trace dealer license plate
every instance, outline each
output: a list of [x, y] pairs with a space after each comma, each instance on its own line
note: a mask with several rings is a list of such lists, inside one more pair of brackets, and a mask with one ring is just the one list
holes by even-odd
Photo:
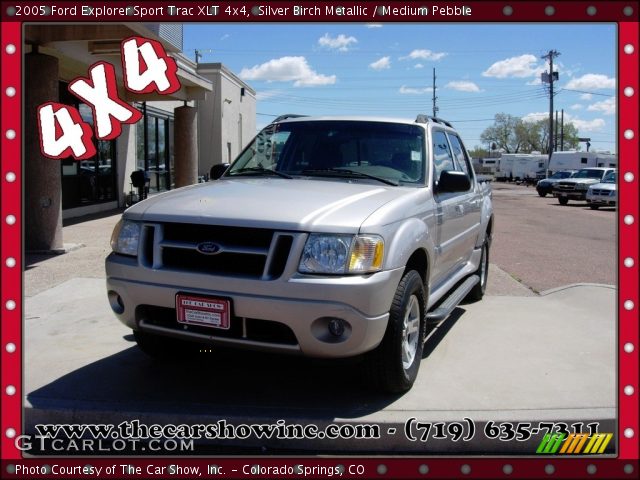
[[177, 322], [185, 324], [203, 326], [221, 329], [230, 329], [230, 321], [231, 301], [227, 299], [208, 297], [178, 293], [176, 296], [176, 304]]

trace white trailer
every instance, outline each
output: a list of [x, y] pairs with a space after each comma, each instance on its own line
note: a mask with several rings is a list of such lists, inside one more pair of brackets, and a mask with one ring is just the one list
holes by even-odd
[[496, 179], [520, 181], [528, 180], [532, 181], [535, 180], [538, 171], [546, 169], [547, 160], [547, 156], [537, 153], [530, 154], [526, 153], [510, 154], [503, 154], [500, 158], [499, 165], [496, 171]]
[[563, 170], [575, 170], [592, 167], [608, 167], [617, 168], [617, 156], [611, 153], [595, 152], [564, 151], [562, 152], [553, 152], [549, 166], [550, 174]]
[[544, 171], [547, 163], [547, 156], [540, 154], [522, 154], [515, 157], [513, 164], [512, 172], [514, 180], [519, 181], [523, 181], [534, 182], [539, 171]]
[[502, 154], [498, 160], [496, 168], [495, 178], [499, 181], [503, 181], [512, 180], [513, 176], [512, 172], [514, 159], [515, 159], [514, 154]]

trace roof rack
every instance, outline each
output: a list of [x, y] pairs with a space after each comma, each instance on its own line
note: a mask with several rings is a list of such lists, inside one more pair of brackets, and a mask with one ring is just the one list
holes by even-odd
[[308, 115], [294, 114], [284, 114], [275, 118], [271, 123], [275, 123], [286, 119], [293, 118], [295, 118], [304, 117]]
[[418, 114], [416, 118], [415, 123], [426, 123], [433, 122], [443, 124], [451, 128], [453, 128], [452, 124], [449, 122], [443, 119], [436, 117], [423, 114]]

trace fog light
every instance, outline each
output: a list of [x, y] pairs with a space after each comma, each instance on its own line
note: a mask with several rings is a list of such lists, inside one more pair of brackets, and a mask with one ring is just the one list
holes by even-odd
[[335, 319], [331, 319], [328, 323], [328, 329], [331, 334], [336, 337], [340, 337], [344, 334], [345, 328], [344, 323], [341, 319], [333, 318]]
[[109, 302], [112, 309], [116, 314], [120, 314], [124, 313], [125, 307], [122, 299], [119, 294], [114, 291], [109, 291], [108, 296]]

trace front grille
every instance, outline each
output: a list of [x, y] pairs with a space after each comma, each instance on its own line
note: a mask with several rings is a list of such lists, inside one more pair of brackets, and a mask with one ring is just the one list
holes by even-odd
[[593, 195], [604, 196], [609, 196], [611, 195], [611, 191], [609, 190], [603, 189], [605, 190], [597, 189], [592, 189], [592, 193]]
[[[294, 234], [266, 229], [178, 223], [165, 223], [145, 226], [146, 235], [143, 244], [144, 255], [143, 264], [159, 269], [267, 280], [272, 280], [280, 277], [285, 269], [293, 242]], [[211, 249], [207, 252], [201, 247], [206, 244]]]
[[559, 182], [555, 188], [561, 191], [574, 191], [575, 189], [575, 183], [569, 182]]
[[148, 324], [176, 331], [186, 331], [216, 338], [227, 338], [240, 339], [272, 344], [297, 345], [297, 340], [294, 333], [287, 325], [274, 321], [249, 318], [231, 317], [230, 328], [227, 330], [181, 324], [176, 320], [176, 309], [146, 305], [141, 305], [136, 308], [136, 322], [143, 320]]

